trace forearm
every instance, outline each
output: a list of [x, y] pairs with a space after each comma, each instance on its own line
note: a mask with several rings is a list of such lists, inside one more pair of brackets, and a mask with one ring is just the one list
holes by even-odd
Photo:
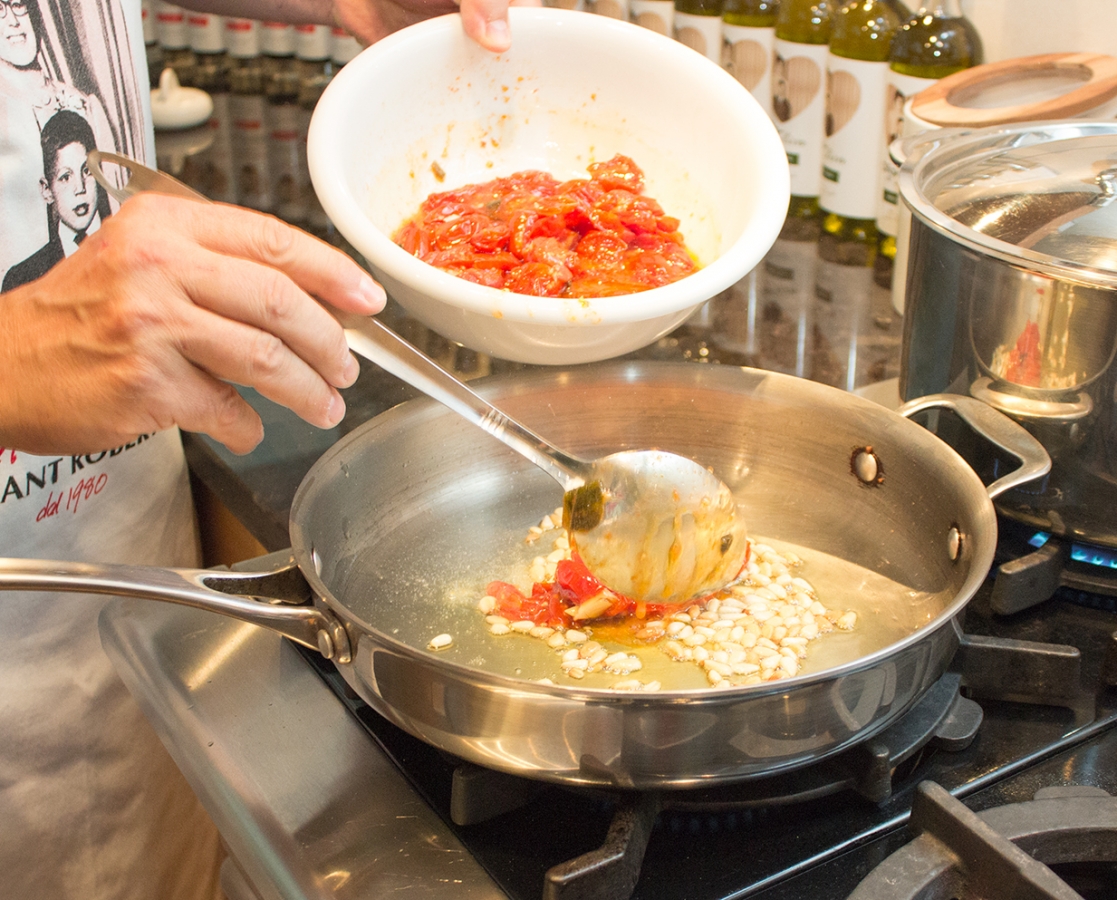
[[503, 52], [511, 45], [506, 15], [509, 5], [539, 6], [543, 0], [178, 0], [184, 6], [197, 11], [270, 21], [288, 22], [294, 24], [320, 24], [340, 26], [367, 45], [409, 25], [431, 17], [461, 11], [463, 27], [467, 35], [492, 52]]
[[180, 5], [191, 10], [244, 18], [299, 24], [336, 24], [333, 0], [180, 0]]

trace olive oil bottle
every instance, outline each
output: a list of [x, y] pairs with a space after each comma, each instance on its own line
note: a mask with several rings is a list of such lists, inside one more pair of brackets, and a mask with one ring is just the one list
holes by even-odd
[[715, 62], [721, 63], [722, 37], [722, 0], [675, 0], [674, 33], [676, 40], [696, 50]]
[[228, 91], [228, 59], [225, 47], [224, 22], [223, 17], [207, 13], [190, 12], [188, 16], [188, 32], [190, 48], [194, 55], [193, 75], [191, 81], [191, 86], [204, 90], [211, 94]]
[[776, 18], [778, 6], [777, 0], [724, 0], [722, 11], [722, 64], [757, 100], [773, 119], [771, 78]]
[[962, 13], [960, 0], [931, 0], [919, 4], [915, 12], [897, 32], [892, 41], [886, 91], [885, 142], [881, 190], [878, 199], [877, 224], [880, 235], [880, 251], [877, 262], [878, 282], [886, 285], [890, 282], [892, 265], [895, 258], [899, 215], [898, 169], [887, 152], [887, 146], [898, 137], [903, 136], [903, 107], [908, 99], [945, 76], [981, 64], [983, 57], [981, 40], [974, 26]]
[[876, 257], [878, 237], [875, 223], [883, 150], [884, 106], [891, 42], [902, 21], [894, 6], [884, 0], [847, 0], [832, 16], [827, 73], [826, 135], [823, 148], [823, 174], [820, 205], [824, 214], [819, 249], [821, 258], [845, 264], [872, 265]]
[[825, 70], [830, 34], [831, 0], [782, 0], [775, 24], [772, 81], [772, 108], [776, 125], [786, 152], [791, 174], [791, 200], [783, 237], [802, 240], [817, 237], [825, 109]]
[[142, 20], [145, 50], [149, 76], [149, 86], [154, 89], [158, 86], [160, 77], [163, 67], [163, 50], [160, 44], [157, 30], [153, 0], [142, 0]]
[[269, 140], [266, 115], [265, 76], [261, 52], [260, 30], [258, 26], [239, 33], [237, 43], [230, 48], [235, 55], [230, 71], [230, 115], [232, 126], [232, 143], [235, 157], [234, 178], [237, 202], [243, 206], [265, 212], [274, 212], [274, 201], [271, 190], [272, 181], [269, 170]]
[[303, 155], [299, 165], [299, 173], [303, 180], [300, 186], [300, 206], [304, 218], [299, 225], [322, 240], [330, 240], [330, 224], [310, 180], [308, 164], [305, 156], [308, 131], [314, 108], [337, 71], [332, 52], [333, 36], [330, 27], [311, 25], [298, 25], [296, 29], [296, 57], [300, 80], [298, 93], [300, 148]]
[[261, 60], [264, 73], [265, 93], [270, 102], [296, 104], [299, 88], [299, 76], [295, 53], [296, 42], [294, 25], [263, 20], [259, 25]]
[[294, 26], [265, 21], [261, 26], [261, 59], [264, 75], [264, 92], [267, 104], [269, 171], [272, 182], [272, 192], [275, 214], [289, 223], [301, 223], [306, 219], [301, 186], [308, 179], [302, 175], [302, 166], [306, 164], [301, 110], [298, 104], [300, 81], [295, 51], [296, 44]]
[[185, 10], [179, 6], [159, 0], [155, 0], [154, 7], [158, 40], [162, 53], [162, 66], [172, 68], [182, 85], [187, 86], [192, 85], [196, 60], [190, 45], [189, 30]]

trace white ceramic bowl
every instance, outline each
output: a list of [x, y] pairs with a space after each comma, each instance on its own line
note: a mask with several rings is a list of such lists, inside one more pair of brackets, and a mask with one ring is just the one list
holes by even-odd
[[[512, 8], [512, 50], [495, 56], [465, 37], [457, 14], [424, 21], [377, 42], [348, 63], [329, 85], [313, 113], [308, 140], [309, 173], [323, 208], [343, 236], [362, 254], [391, 297], [429, 328], [466, 346], [503, 359], [540, 364], [575, 364], [614, 357], [646, 346], [684, 321], [697, 307], [746, 275], [771, 247], [786, 216], [790, 176], [782, 143], [766, 114], [734, 77], [693, 49], [641, 27], [602, 16], [552, 8]], [[430, 194], [530, 169], [544, 170], [560, 179], [589, 177], [585, 167], [620, 152], [632, 158], [646, 175], [646, 193], [681, 222], [680, 231], [703, 268], [676, 283], [632, 295], [585, 300], [520, 295], [470, 283], [425, 264], [393, 243], [391, 236]]]

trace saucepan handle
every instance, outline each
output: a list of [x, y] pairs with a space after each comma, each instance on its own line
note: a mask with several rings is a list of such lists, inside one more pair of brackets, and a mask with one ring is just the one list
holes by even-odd
[[1013, 488], [1046, 475], [1051, 470], [1051, 459], [1041, 442], [1019, 424], [981, 401], [960, 395], [943, 393], [917, 398], [902, 405], [897, 411], [907, 418], [922, 411], [937, 409], [949, 409], [959, 416], [976, 433], [997, 447], [1020, 460], [1020, 466], [987, 486], [988, 496], [992, 499]]
[[266, 571], [242, 571], [151, 567], [26, 559], [0, 558], [0, 591], [43, 591], [104, 594], [169, 602], [215, 612], [270, 629], [339, 662], [349, 662], [349, 643], [344, 627], [330, 612], [313, 604], [309, 587], [290, 554], [273, 554], [281, 564]]

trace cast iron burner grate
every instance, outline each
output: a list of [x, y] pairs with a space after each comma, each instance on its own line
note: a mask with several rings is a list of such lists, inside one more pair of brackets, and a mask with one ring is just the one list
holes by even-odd
[[1103, 789], [1090, 786], [1054, 786], [1039, 789], [1031, 801], [1012, 803], [975, 813], [934, 782], [925, 782], [916, 789], [909, 828], [919, 835], [880, 864], [858, 886], [848, 900], [1066, 900], [1111, 900], [1117, 893], [1117, 800]]

